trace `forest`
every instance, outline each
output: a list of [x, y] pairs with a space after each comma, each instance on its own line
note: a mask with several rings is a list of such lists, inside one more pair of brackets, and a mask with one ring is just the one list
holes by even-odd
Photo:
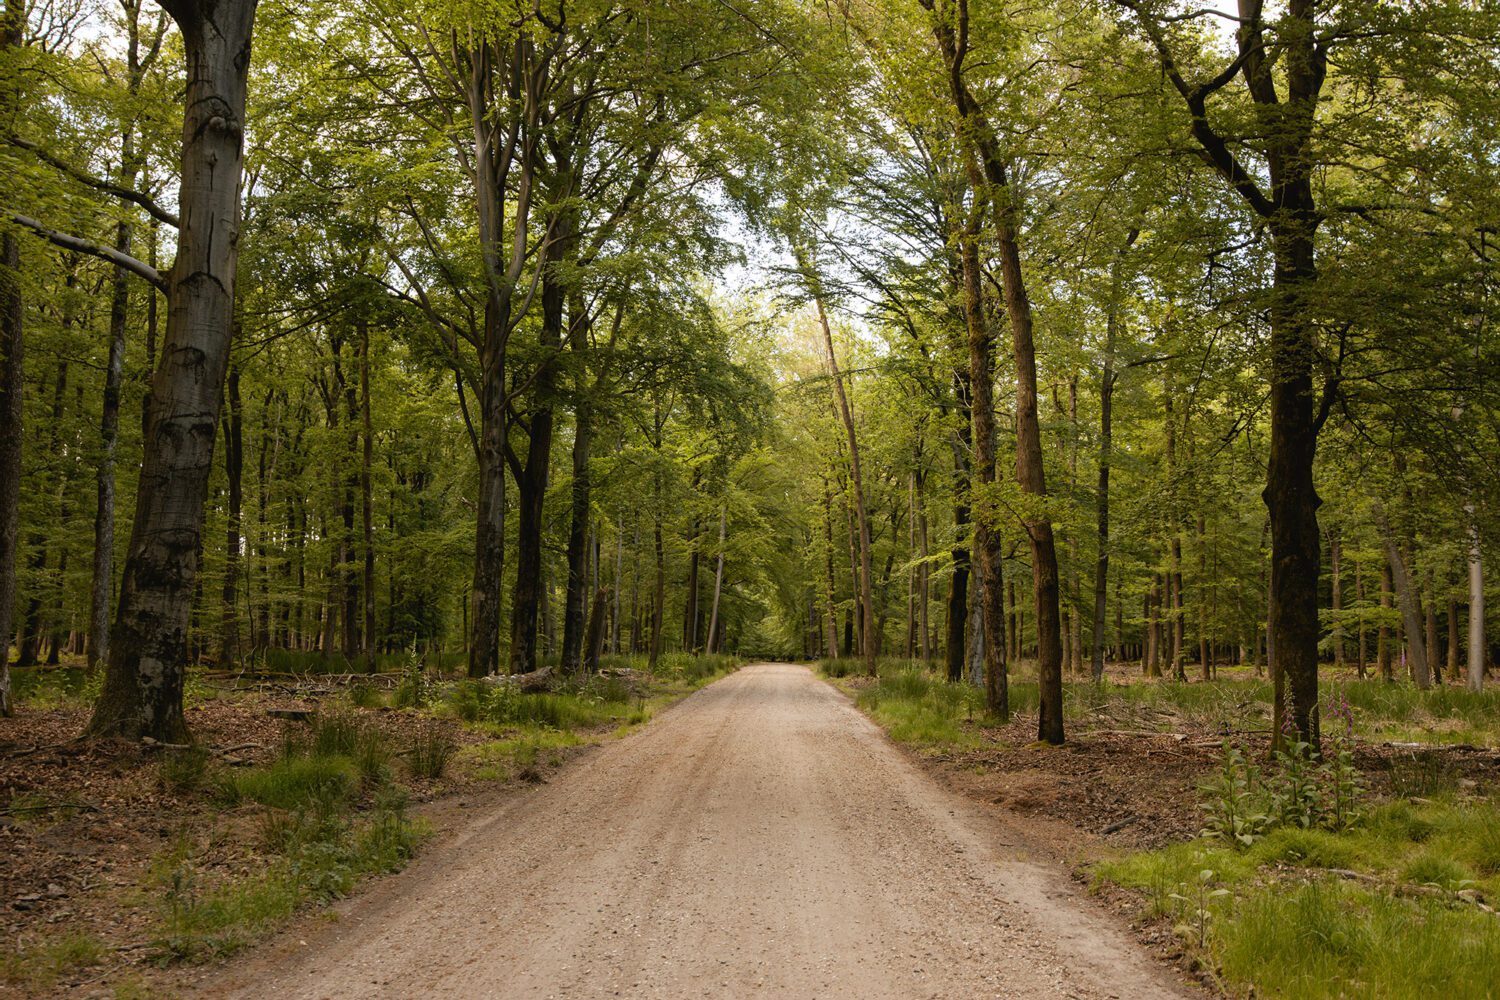
[[[1370, 966], [1260, 984], [1249, 946], [1256, 863], [1329, 870], [1339, 891], [1419, 909], [1429, 936], [1500, 976], [1500, 718], [1497, 578], [1485, 566], [1500, 534], [1500, 4], [1487, 0], [1068, 0], [1052, 4], [959, 0], [372, 0], [359, 4], [227, 0], [5, 0], [0, 17], [0, 605], [0, 787], [27, 825], [69, 821], [46, 796], [69, 781], [71, 758], [136, 760], [207, 813], [218, 770], [280, 766], [234, 720], [307, 726], [323, 747], [332, 700], [397, 727], [419, 799], [463, 755], [526, 724], [526, 757], [626, 725], [745, 662], [806, 661], [918, 756], [954, 749], [1033, 754], [1017, 767], [1094, 783], [1047, 753], [1102, 753], [1149, 786], [1154, 747], [1172, 735], [1198, 763], [1083, 825], [1140, 854], [1088, 864], [1115, 891], [1144, 893], [1200, 988], [1281, 996], [1490, 995]], [[1442, 800], [1429, 824], [1463, 848], [1413, 835], [1385, 866], [1366, 860], [1378, 817]], [[1229, 844], [1201, 861], [1196, 815], [1147, 832], [1146, 809], [1211, 779], [1206, 825]], [[1253, 857], [1285, 827], [1355, 847], [1326, 863]], [[41, 991], [71, 983], [42, 932], [48, 972], [0, 971]], [[385, 817], [379, 794], [356, 782], [337, 808]], [[401, 867], [419, 836], [387, 860], [346, 864], [359, 877]], [[1372, 903], [1360, 934], [1399, 934]], [[337, 754], [362, 762], [364, 721]], [[239, 785], [231, 797], [304, 816]], [[1407, 849], [1450, 866], [1426, 878]], [[229, 951], [172, 946], [172, 961]]]

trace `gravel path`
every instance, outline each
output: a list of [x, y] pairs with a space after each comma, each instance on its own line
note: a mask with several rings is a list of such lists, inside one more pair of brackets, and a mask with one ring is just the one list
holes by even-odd
[[699, 691], [638, 731], [566, 767], [550, 783], [519, 794], [408, 869], [340, 907], [339, 921], [262, 949], [203, 990], [206, 995], [278, 998], [427, 997], [584, 997], [1139, 998], [1185, 996], [1114, 920], [1092, 906], [1062, 874], [1024, 860], [1015, 834], [925, 777], [838, 693], [800, 666], [766, 664], [746, 668]]

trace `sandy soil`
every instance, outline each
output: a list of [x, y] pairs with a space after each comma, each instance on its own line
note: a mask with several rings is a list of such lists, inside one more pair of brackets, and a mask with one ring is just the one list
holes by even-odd
[[402, 997], [860, 997], [1147, 998], [1189, 995], [1134, 942], [1125, 927], [1093, 905], [1061, 872], [1040, 863], [1004, 816], [942, 789], [919, 771], [838, 693], [800, 666], [759, 664], [706, 687], [640, 730], [564, 768], [551, 782], [513, 797], [408, 869], [338, 908], [338, 919], [285, 935], [200, 986], [201, 995], [291, 998]]

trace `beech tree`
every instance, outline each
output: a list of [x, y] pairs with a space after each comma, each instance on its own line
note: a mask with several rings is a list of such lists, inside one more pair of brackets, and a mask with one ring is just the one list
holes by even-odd
[[181, 225], [176, 259], [168, 272], [152, 281], [167, 290], [168, 314], [161, 359], [154, 374], [146, 421], [146, 442], [133, 525], [103, 688], [88, 731], [97, 736], [150, 736], [163, 742], [182, 742], [188, 730], [182, 712], [182, 691], [187, 659], [187, 635], [207, 492], [229, 351], [237, 264], [245, 105], [256, 0], [163, 3], [182, 33], [187, 70], [179, 200]]

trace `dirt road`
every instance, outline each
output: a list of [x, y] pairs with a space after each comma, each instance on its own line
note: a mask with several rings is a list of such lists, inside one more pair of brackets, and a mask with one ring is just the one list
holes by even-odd
[[931, 783], [839, 694], [799, 666], [759, 664], [706, 687], [642, 729], [567, 767], [548, 784], [521, 794], [409, 869], [341, 907], [341, 919], [322, 930], [270, 946], [203, 990], [206, 995], [278, 998], [425, 997], [567, 997], [1141, 998], [1183, 996], [1120, 927], [1083, 900], [1064, 876], [1025, 861], [1003, 825]]

